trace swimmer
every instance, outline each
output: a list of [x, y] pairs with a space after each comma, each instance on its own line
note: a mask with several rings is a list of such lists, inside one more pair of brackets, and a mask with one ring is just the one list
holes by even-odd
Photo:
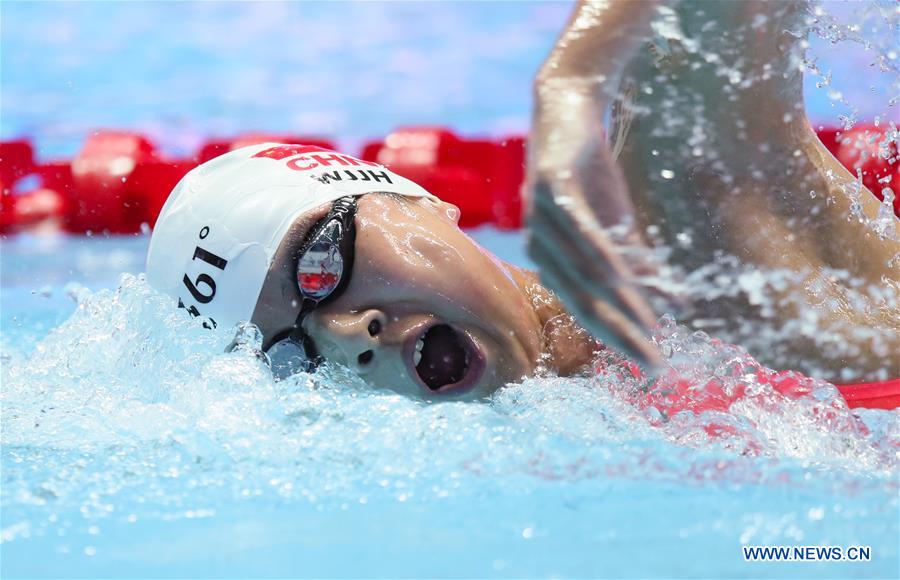
[[[541, 279], [555, 291], [592, 334], [600, 338], [647, 336], [657, 313], [676, 312], [679, 321], [746, 348], [760, 361], [775, 369], [791, 369], [835, 383], [900, 378], [900, 248], [896, 216], [832, 157], [810, 127], [804, 108], [802, 76], [808, 6], [803, 2], [642, 1], [581, 2], [535, 81], [535, 106], [526, 192], [531, 201], [529, 252], [540, 268]], [[604, 114], [611, 109], [611, 130], [604, 127]]]
[[[673, 117], [688, 123], [699, 117], [709, 139], [685, 176], [686, 163], [663, 167], [654, 152], [655, 140], [667, 138], [673, 154], [681, 149], [672, 135], [656, 136], [645, 101], [620, 102], [615, 129], [625, 135], [612, 152], [603, 140], [603, 108], [619, 93], [617, 79], [644, 92], [648, 77], [660, 96], [671, 82], [675, 96], [693, 97], [690, 75], [680, 69], [663, 74], [645, 67], [676, 67], [689, 59], [670, 46], [673, 57], [650, 45], [643, 61], [639, 57], [655, 18], [679, 18], [650, 2], [582, 4], [540, 75], [529, 171], [531, 250], [551, 291], [541, 284], [536, 274], [501, 261], [476, 244], [458, 226], [459, 210], [382, 166], [316, 147], [267, 143], [238, 149], [208, 162], [186, 175], [164, 206], [152, 235], [147, 265], [148, 280], [192, 315], [223, 327], [249, 320], [259, 327], [264, 350], [276, 376], [284, 376], [326, 361], [348, 366], [372, 385], [427, 398], [482, 397], [541, 368], [565, 376], [590, 371], [598, 351], [609, 346], [652, 366], [661, 358], [646, 337], [658, 314], [647, 277], [663, 278], [667, 264], [655, 261], [651, 242], [638, 227], [611, 236], [616, 224], [658, 225], [664, 246], [673, 224], [692, 223], [700, 210], [711, 231], [695, 231], [692, 250], [670, 252], [669, 263], [691, 265], [716, 261], [719, 250], [734, 252], [749, 264], [808, 267], [813, 277], [824, 257], [871, 280], [886, 278], [888, 288], [897, 281], [883, 269], [891, 249], [838, 216], [849, 205], [838, 183], [820, 181], [826, 168], [849, 183], [849, 176], [828, 154], [815, 156], [819, 146], [805, 125], [767, 119], [746, 125], [738, 143], [729, 143], [721, 124], [743, 118], [744, 99]], [[791, 202], [789, 173], [805, 187], [815, 187], [839, 209], [805, 198]], [[662, 169], [673, 172], [680, 189], [657, 190], [673, 196], [650, 206], [659, 184], [649, 175]], [[885, 368], [884, 356], [845, 361], [863, 379]], [[867, 328], [891, 330], [877, 314], [850, 308], [834, 316], [862, 316]], [[721, 308], [724, 323], [755, 319], [755, 311]], [[713, 186], [730, 180], [743, 188], [740, 196], [714, 195]], [[799, 80], [764, 83], [751, 100], [758, 103], [771, 91]], [[792, 207], [798, 220], [793, 242], [780, 237]], [[718, 8], [709, 14], [716, 27], [728, 24], [728, 10]], [[778, 343], [775, 348], [808, 354], [816, 364], [823, 355]], [[771, 181], [752, 179], [737, 170], [752, 167]], [[788, 101], [793, 115], [802, 119], [802, 101]], [[768, 114], [783, 104], [779, 93], [765, 106]], [[869, 215], [875, 206], [861, 198], [862, 211]], [[845, 235], [849, 239], [838, 249], [825, 250]], [[682, 121], [666, 128], [680, 137]], [[899, 377], [895, 362], [888, 361], [887, 372]], [[733, 17], [732, 30], [741, 29], [743, 18]], [[771, 55], [758, 54], [760, 71]], [[626, 117], [631, 112], [629, 132], [620, 128]], [[769, 162], [784, 155], [778, 170]]]
[[379, 165], [316, 147], [269, 143], [237, 149], [197, 167], [178, 184], [162, 210], [152, 235], [146, 271], [150, 285], [173, 296], [182, 308], [208, 325], [229, 326], [249, 320], [260, 328], [263, 348], [277, 376], [308, 369], [321, 360], [348, 366], [370, 384], [417, 396], [483, 397], [504, 384], [533, 374], [539, 361], [564, 376], [589, 363], [596, 344], [579, 329], [553, 294], [542, 287], [534, 273], [506, 264], [477, 245], [458, 227], [459, 211], [408, 180]]

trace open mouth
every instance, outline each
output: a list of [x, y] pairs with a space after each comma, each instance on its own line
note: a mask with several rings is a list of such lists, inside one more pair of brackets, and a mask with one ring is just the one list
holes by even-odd
[[438, 324], [428, 328], [417, 338], [412, 356], [412, 362], [417, 376], [428, 389], [436, 392], [459, 391], [471, 387], [477, 380], [483, 365], [483, 357], [468, 337], [445, 324]]

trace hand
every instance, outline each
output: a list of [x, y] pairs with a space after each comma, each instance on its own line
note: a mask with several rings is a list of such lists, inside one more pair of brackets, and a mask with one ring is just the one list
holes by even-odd
[[[538, 75], [535, 87], [535, 109], [529, 147], [528, 176], [523, 193], [529, 208], [529, 253], [539, 266], [542, 281], [559, 296], [584, 327], [596, 337], [646, 365], [659, 365], [662, 358], [647, 337], [657, 318], [636, 284], [635, 269], [648, 270], [638, 257], [648, 255], [640, 234], [627, 228], [636, 214], [623, 177], [604, 141], [603, 116], [611, 98], [618, 93], [622, 69], [650, 32], [650, 24], [659, 4], [657, 0], [638, 2], [580, 2], [568, 25]], [[627, 232], [612, 239], [613, 227], [624, 226]]]
[[538, 265], [542, 282], [557, 293], [579, 322], [595, 337], [621, 351], [645, 366], [659, 366], [663, 361], [654, 344], [646, 339], [657, 318], [635, 281], [635, 272], [624, 256], [627, 249], [635, 249], [642, 242], [634, 232], [621, 237], [625, 244], [617, 246], [604, 224], [625, 223], [633, 214], [624, 178], [612, 159], [609, 150], [599, 137], [582, 144], [580, 157], [571, 167], [552, 170], [553, 163], [536, 159], [541, 153], [534, 154], [526, 190], [530, 192], [531, 204], [528, 221], [530, 232], [528, 248], [531, 257]]

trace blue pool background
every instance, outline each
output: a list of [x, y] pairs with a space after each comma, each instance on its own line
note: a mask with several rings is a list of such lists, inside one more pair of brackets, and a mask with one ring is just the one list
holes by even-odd
[[[274, 384], [248, 355], [221, 355], [225, 334], [200, 331], [170, 311], [137, 275], [142, 271], [148, 237], [86, 238], [29, 235], [0, 241], [0, 357], [2, 389], [0, 576], [11, 577], [191, 576], [716, 577], [898, 577], [898, 458], [898, 413], [863, 412], [870, 434], [845, 433], [793, 408], [747, 409], [734, 420], [743, 436], [722, 442], [702, 436], [707, 418], [691, 418], [662, 430], [591, 380], [539, 378], [505, 388], [490, 403], [429, 405], [339, 382]], [[402, 124], [446, 124], [468, 134], [515, 134], [528, 128], [531, 79], [568, 15], [571, 3], [2, 3], [2, 99], [0, 138], [32, 137], [42, 158], [70, 157], [92, 129], [107, 127], [143, 130], [172, 155], [188, 153], [208, 137], [252, 130], [322, 134], [349, 148]], [[851, 102], [861, 119], [897, 119], [895, 80], [870, 66], [873, 53], [850, 41], [833, 45], [813, 39], [820, 70], [833, 69], [832, 87], [817, 89], [810, 78], [806, 97], [813, 122], [836, 126]], [[753, 544], [873, 546], [870, 563], [746, 563], [739, 548]], [[521, 234], [481, 230], [472, 235], [502, 257], [526, 266]], [[861, 17], [860, 3], [825, 3], [845, 23]], [[761, 455], [741, 454], [742, 444], [759, 439]], [[867, 31], [883, 44], [895, 31]]]
[[[402, 124], [442, 124], [466, 134], [502, 135], [528, 131], [532, 79], [570, 13], [572, 2], [319, 2], [285, 3], [255, 2], [11, 2], [2, 3], [2, 138], [29, 137], [36, 141], [41, 159], [73, 156], [89, 132], [98, 128], [129, 128], [147, 133], [170, 154], [191, 153], [204, 138], [255, 130], [333, 137], [344, 147], [354, 150], [362, 139], [381, 137]], [[813, 123], [834, 126], [855, 107], [861, 120], [898, 119], [898, 105], [887, 107], [898, 92], [897, 75], [881, 74], [873, 63], [878, 52], [860, 42], [830, 43], [813, 35], [810, 54], [823, 74], [832, 71], [830, 87], [816, 89], [817, 78], [807, 77], [807, 109]], [[898, 32], [886, 27], [877, 12], [895, 9], [890, 2], [827, 1], [820, 4], [843, 25], [863, 22], [862, 38], [877, 47], [890, 47]], [[893, 67], [898, 62], [894, 40]]]

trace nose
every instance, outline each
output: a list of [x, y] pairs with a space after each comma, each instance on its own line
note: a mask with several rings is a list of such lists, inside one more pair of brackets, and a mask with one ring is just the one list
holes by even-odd
[[326, 360], [346, 365], [359, 374], [365, 374], [374, 367], [378, 356], [381, 340], [380, 335], [387, 321], [386, 315], [379, 310], [372, 309], [364, 311], [347, 313], [330, 313], [326, 311], [315, 311], [304, 323], [305, 329], [312, 339], [319, 353]]

